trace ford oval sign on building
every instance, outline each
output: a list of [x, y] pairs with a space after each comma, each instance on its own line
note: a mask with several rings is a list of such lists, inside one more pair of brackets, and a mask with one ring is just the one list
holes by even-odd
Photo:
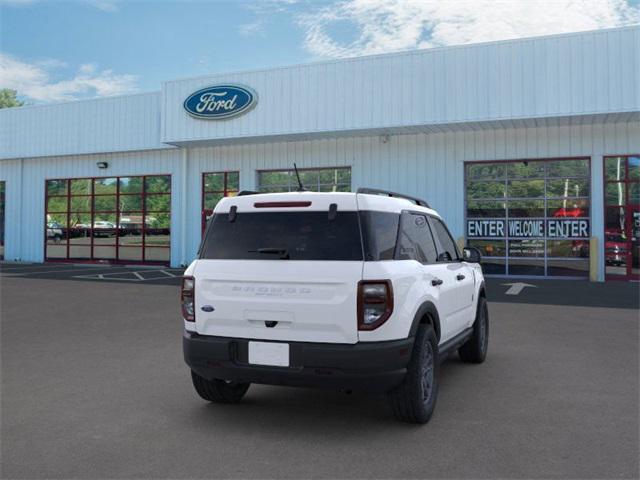
[[245, 86], [235, 85], [215, 85], [197, 91], [190, 95], [184, 102], [184, 108], [190, 115], [197, 118], [214, 120], [219, 119], [225, 119], [243, 114], [255, 106], [257, 102], [257, 94], [251, 89]]

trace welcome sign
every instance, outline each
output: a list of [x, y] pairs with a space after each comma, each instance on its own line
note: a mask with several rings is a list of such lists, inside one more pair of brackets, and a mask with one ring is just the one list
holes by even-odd
[[467, 220], [467, 238], [535, 238], [544, 237], [551, 238], [589, 238], [590, 232], [589, 223], [589, 219], [512, 219], [508, 220], [500, 219], [476, 219], [472, 220]]
[[183, 105], [188, 114], [196, 118], [213, 120], [222, 119], [226, 119], [240, 115], [254, 107], [257, 102], [257, 95], [253, 90], [248, 87], [239, 85], [214, 85], [197, 91], [193, 93], [185, 100]]

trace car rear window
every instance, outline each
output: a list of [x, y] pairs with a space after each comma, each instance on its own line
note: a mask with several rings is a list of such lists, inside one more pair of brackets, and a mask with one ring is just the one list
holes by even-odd
[[238, 212], [234, 221], [229, 221], [229, 214], [215, 214], [211, 220], [201, 250], [200, 259], [264, 260], [294, 260], [359, 261], [363, 260], [363, 252], [357, 212], [338, 211], [336, 217], [330, 221], [328, 212]]

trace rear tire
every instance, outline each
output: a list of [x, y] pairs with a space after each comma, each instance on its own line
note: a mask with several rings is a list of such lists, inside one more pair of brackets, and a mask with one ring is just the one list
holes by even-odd
[[194, 387], [199, 396], [205, 400], [216, 403], [222, 403], [227, 404], [238, 403], [243, 397], [249, 388], [251, 383], [243, 383], [229, 382], [217, 379], [208, 380], [191, 371], [191, 376]]
[[489, 319], [487, 303], [485, 297], [479, 297], [475, 322], [474, 323], [472, 336], [468, 339], [466, 343], [459, 348], [458, 352], [462, 361], [468, 363], [474, 363], [478, 364], [484, 362], [487, 353], [489, 333]]
[[405, 422], [425, 424], [429, 421], [435, 408], [438, 391], [439, 368], [438, 353], [438, 343], [432, 325], [423, 325], [418, 329], [410, 362], [407, 368], [406, 377], [400, 385], [388, 393], [388, 398], [394, 414], [397, 419]]

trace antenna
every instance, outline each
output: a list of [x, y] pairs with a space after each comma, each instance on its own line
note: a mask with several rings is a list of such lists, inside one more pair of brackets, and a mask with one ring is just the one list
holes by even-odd
[[299, 192], [305, 191], [305, 189], [301, 181], [297, 167], [296, 163], [294, 163], [294, 168], [297, 179], [299, 186], [297, 190]]

